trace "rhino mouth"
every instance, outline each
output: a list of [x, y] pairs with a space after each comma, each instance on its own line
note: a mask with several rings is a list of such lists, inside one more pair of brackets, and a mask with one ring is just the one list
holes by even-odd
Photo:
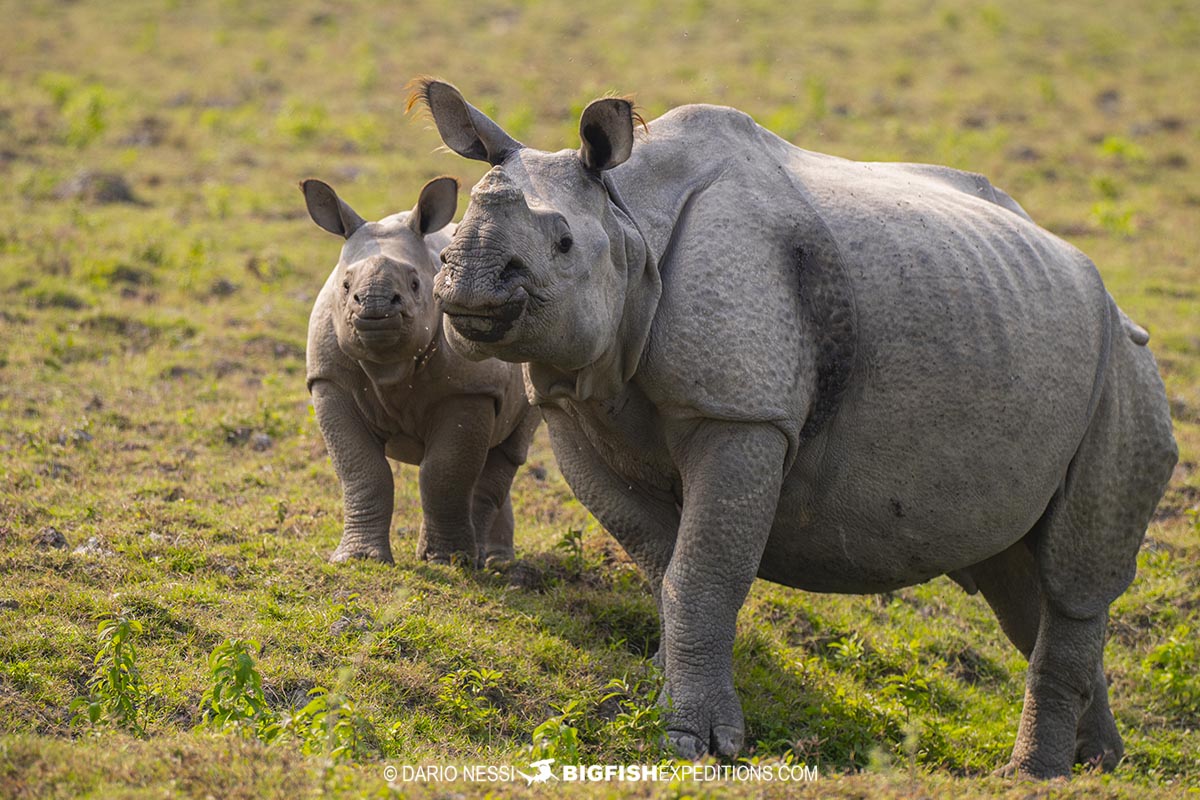
[[355, 315], [351, 317], [351, 325], [357, 338], [364, 343], [371, 343], [392, 342], [400, 338], [404, 333], [407, 322], [404, 316], [399, 312], [386, 315], [376, 316], [369, 316]]
[[459, 335], [470, 341], [484, 343], [493, 343], [501, 340], [509, 333], [518, 319], [524, 314], [528, 301], [528, 294], [519, 290], [514, 296], [494, 306], [472, 308], [453, 305], [443, 305], [443, 311], [448, 322]]

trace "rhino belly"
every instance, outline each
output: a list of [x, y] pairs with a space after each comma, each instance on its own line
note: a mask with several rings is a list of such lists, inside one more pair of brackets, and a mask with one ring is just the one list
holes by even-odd
[[390, 436], [386, 442], [385, 451], [388, 457], [399, 462], [412, 465], [418, 465], [422, 462], [425, 450], [424, 445], [421, 441], [402, 433], [398, 433]]
[[985, 403], [974, 421], [969, 413], [960, 413], [954, 425], [943, 415], [937, 425], [927, 413], [905, 414], [893, 406], [891, 424], [881, 425], [845, 409], [826, 432], [804, 449], [785, 482], [763, 565], [763, 578], [814, 591], [876, 592], [919, 583], [941, 574], [975, 564], [1009, 547], [1032, 529], [1061, 485], [1083, 433], [1089, 393], [1083, 386], [1074, 397], [1013, 398], [1010, 413]]

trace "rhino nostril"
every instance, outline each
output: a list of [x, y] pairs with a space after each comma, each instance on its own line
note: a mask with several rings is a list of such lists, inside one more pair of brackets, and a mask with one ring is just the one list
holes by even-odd
[[501, 273], [501, 280], [508, 281], [523, 275], [526, 273], [526, 266], [520, 258], [513, 256], [505, 265]]
[[394, 305], [399, 305], [401, 302], [401, 296], [397, 293], [391, 297], [391, 303]]
[[359, 294], [355, 293], [353, 296], [354, 303], [361, 304], [361, 300]]

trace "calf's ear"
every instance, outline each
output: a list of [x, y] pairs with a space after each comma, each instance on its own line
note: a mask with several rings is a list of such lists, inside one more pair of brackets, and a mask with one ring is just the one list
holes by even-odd
[[488, 162], [494, 166], [499, 164], [510, 154], [523, 146], [509, 135], [497, 124], [467, 102], [457, 88], [448, 83], [433, 78], [418, 78], [410, 84], [412, 90], [408, 102], [408, 110], [421, 101], [427, 106], [443, 141], [448, 147], [464, 157]]
[[583, 111], [580, 122], [581, 147], [579, 153], [580, 158], [585, 167], [594, 171], [608, 170], [625, 162], [631, 154], [633, 143], [634, 114], [632, 104], [627, 100], [620, 98], [606, 98], [591, 102]]
[[299, 184], [305, 197], [306, 205], [311, 217], [316, 224], [328, 232], [348, 238], [366, 222], [349, 205], [344, 202], [328, 184], [316, 179], [306, 179]]
[[409, 218], [409, 224], [417, 235], [423, 236], [430, 232], [439, 230], [444, 227], [452, 220], [457, 208], [458, 181], [451, 177], [439, 177], [430, 181], [422, 188], [418, 201]]

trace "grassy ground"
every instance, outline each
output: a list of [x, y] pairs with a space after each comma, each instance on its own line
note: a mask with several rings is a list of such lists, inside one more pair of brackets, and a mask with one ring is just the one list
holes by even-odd
[[[405, 81], [422, 72], [449, 78], [520, 139], [547, 148], [572, 146], [581, 105], [605, 91], [634, 92], [648, 118], [689, 100], [734, 104], [801, 146], [855, 158], [941, 162], [986, 173], [1046, 226], [1093, 255], [1119, 303], [1151, 332], [1176, 419], [1182, 462], [1148, 535], [1137, 582], [1115, 605], [1106, 662], [1128, 755], [1114, 777], [1078, 776], [1070, 785], [1030, 786], [979, 777], [1004, 762], [1016, 731], [1024, 667], [983, 604], [944, 579], [881, 597], [824, 597], [757, 584], [740, 619], [734, 666], [746, 712], [750, 758], [816, 763], [824, 777], [803, 791], [830, 796], [1136, 796], [1177, 793], [1200, 782], [1200, 538], [1191, 511], [1200, 500], [1200, 83], [1200, 8], [1178, 0], [1035, 3], [845, 0], [828, 4], [594, 2], [578, 13], [553, 3], [198, 2], [0, 2], [0, 708], [0, 796], [276, 796], [438, 793], [446, 784], [385, 786], [386, 764], [528, 764], [536, 754], [578, 752], [585, 762], [655, 760], [654, 676], [643, 657], [656, 646], [656, 619], [642, 580], [564, 486], [542, 432], [514, 487], [522, 566], [504, 576], [422, 565], [413, 558], [419, 515], [414, 469], [397, 470], [396, 566], [324, 563], [340, 536], [340, 495], [304, 393], [303, 352], [307, 313], [338, 248], [306, 219], [296, 180], [322, 176], [368, 217], [411, 206], [422, 180], [446, 172], [473, 184], [483, 167], [436, 151], [436, 133], [401, 114]], [[265, 746], [256, 739], [200, 730], [202, 697], [215, 681], [208, 654], [229, 637], [255, 638], [267, 716], [287, 720], [317, 686], [329, 689], [342, 708]], [[135, 660], [144, 684], [137, 717], [145, 736], [71, 724], [70, 702], [89, 691], [99, 620], [124, 613], [141, 623]], [[713, 794], [719, 787], [690, 785], [553, 787], [546, 794]], [[792, 787], [771, 783], [735, 789], [744, 796], [785, 796]], [[35, 546], [51, 527], [67, 538], [66, 550]], [[458, 783], [453, 790], [480, 797], [496, 785]]]

